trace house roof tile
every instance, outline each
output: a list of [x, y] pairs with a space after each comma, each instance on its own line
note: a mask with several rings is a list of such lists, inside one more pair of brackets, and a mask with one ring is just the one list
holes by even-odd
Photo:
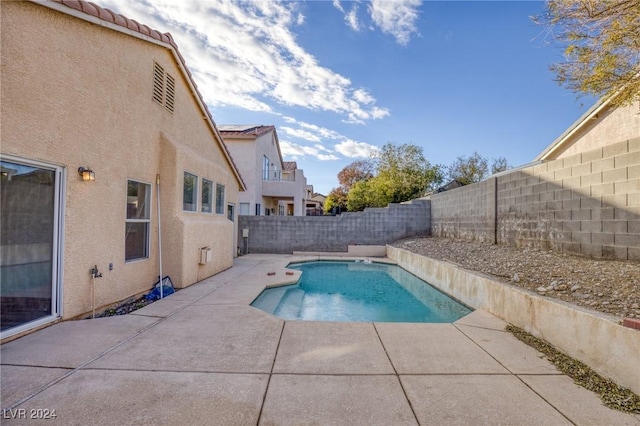
[[284, 161], [283, 164], [283, 170], [286, 171], [295, 171], [297, 168], [297, 163], [294, 161]]
[[271, 125], [221, 125], [217, 127], [219, 127], [220, 133], [224, 136], [228, 137], [239, 136], [244, 137], [248, 136], [257, 137], [261, 136], [275, 130], [275, 126]]

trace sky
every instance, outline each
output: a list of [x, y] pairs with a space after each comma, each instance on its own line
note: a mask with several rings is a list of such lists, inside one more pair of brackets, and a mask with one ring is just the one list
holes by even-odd
[[545, 29], [535, 25], [531, 18], [544, 10], [543, 1], [465, 1], [379, 0], [364, 1], [322, 0], [298, 1], [247, 0], [95, 0], [98, 4], [158, 30], [172, 34], [216, 123], [275, 125], [285, 161], [296, 161], [315, 191], [325, 194], [338, 185], [337, 173], [351, 162], [371, 157], [386, 143], [419, 145], [431, 164], [450, 165], [459, 157], [478, 153], [490, 160], [504, 156], [512, 167], [529, 163], [597, 101], [593, 98], [579, 96], [557, 85], [548, 65], [564, 60], [561, 47], [554, 45]]

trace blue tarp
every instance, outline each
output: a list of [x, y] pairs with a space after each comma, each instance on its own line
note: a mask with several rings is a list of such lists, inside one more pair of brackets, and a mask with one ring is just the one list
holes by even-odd
[[[170, 276], [165, 276], [162, 282], [162, 292], [163, 292], [162, 296], [165, 297], [175, 292]], [[145, 295], [145, 299], [150, 300], [156, 300], [160, 299], [161, 295], [160, 290], [161, 286], [160, 285], [160, 279], [154, 285], [152, 290], [149, 294]]]

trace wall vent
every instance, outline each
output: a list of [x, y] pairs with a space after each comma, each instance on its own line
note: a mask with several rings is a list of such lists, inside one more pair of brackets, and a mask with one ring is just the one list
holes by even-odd
[[174, 112], [175, 98], [175, 78], [169, 74], [165, 72], [164, 68], [158, 64], [154, 62], [153, 85], [153, 91], [152, 96], [153, 100], [160, 104], [165, 106], [166, 109], [173, 113]]
[[165, 77], [164, 70], [161, 66], [154, 62], [153, 88], [153, 100], [163, 105], [164, 83]]
[[165, 102], [165, 106], [169, 111], [173, 113], [174, 109], [175, 82], [175, 78], [168, 74], [166, 76], [166, 85]]

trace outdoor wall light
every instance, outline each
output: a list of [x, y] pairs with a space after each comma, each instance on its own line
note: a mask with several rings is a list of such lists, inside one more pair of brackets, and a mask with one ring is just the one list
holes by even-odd
[[95, 172], [88, 168], [80, 167], [79, 166], [78, 171], [79, 175], [82, 177], [83, 181], [95, 181]]

